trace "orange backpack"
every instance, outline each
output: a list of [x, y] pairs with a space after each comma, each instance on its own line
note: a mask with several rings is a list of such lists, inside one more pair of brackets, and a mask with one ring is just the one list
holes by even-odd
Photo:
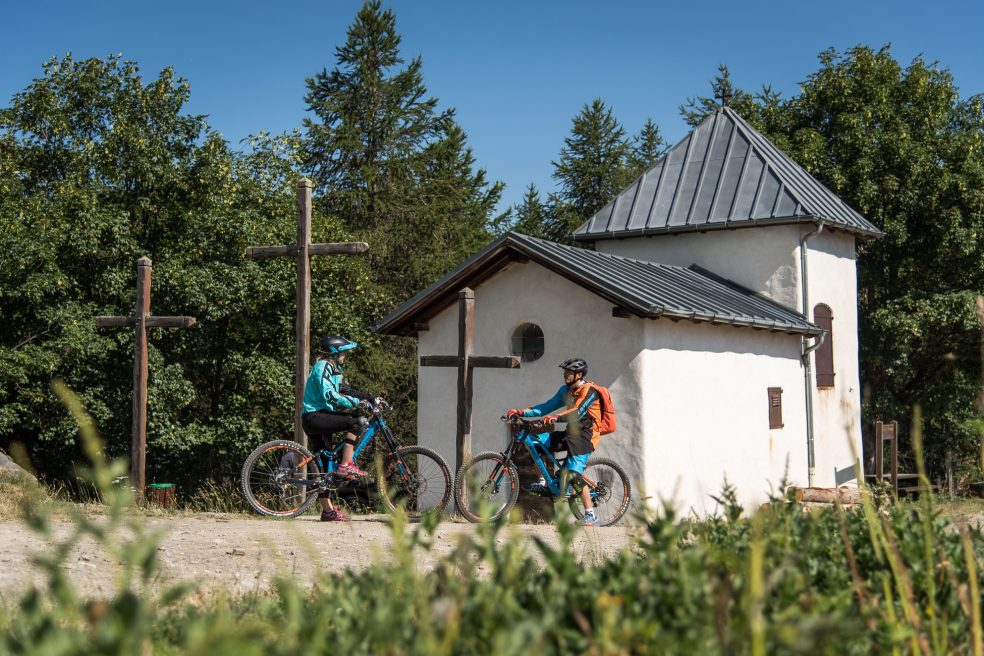
[[615, 411], [610, 392], [607, 388], [601, 386], [594, 383], [589, 383], [598, 393], [601, 406], [601, 419], [598, 428], [601, 435], [607, 435], [613, 433], [616, 429], [617, 424]]

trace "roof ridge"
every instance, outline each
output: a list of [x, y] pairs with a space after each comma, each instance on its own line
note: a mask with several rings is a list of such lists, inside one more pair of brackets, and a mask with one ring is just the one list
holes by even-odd
[[[765, 169], [772, 172], [782, 185], [784, 190], [788, 193], [798, 205], [808, 212], [813, 214], [799, 194], [795, 192], [784, 173], [772, 164], [771, 159], [776, 155], [763, 152], [763, 146], [759, 143], [760, 139], [771, 143], [734, 110], [729, 107], [725, 106], [718, 109], [733, 120], [739, 131], [747, 140], [751, 149], [762, 159]], [[777, 148], [776, 149], [781, 156], [790, 159], [787, 155]]]
[[689, 268], [680, 265], [676, 265], [629, 257], [587, 248], [582, 248], [531, 236], [515, 231], [509, 231], [506, 235], [517, 235], [527, 239], [548, 243], [555, 247], [559, 247], [574, 252], [585, 252], [595, 254], [602, 257], [617, 260], [638, 263], [649, 266], [671, 270], [685, 270]]

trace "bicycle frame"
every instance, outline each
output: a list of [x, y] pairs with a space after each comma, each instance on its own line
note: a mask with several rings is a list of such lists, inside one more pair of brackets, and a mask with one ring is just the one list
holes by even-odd
[[[510, 463], [519, 445], [525, 446], [537, 468], [555, 497], [560, 495], [560, 484], [565, 468], [553, 455], [547, 447], [539, 438], [537, 434], [533, 429], [534, 424], [524, 422], [520, 430], [502, 454], [506, 461]], [[585, 477], [582, 473], [581, 477], [593, 491], [597, 484]], [[547, 467], [548, 462], [556, 467], [559, 472], [557, 476], [552, 475]], [[497, 479], [496, 486], [501, 482]]]
[[[397, 453], [400, 446], [381, 413], [379, 407], [374, 407], [371, 420], [354, 448], [352, 458], [353, 462], [377, 434], [381, 435], [390, 453]], [[344, 443], [340, 443], [331, 450], [322, 449], [309, 458], [305, 459], [295, 466], [298, 470], [314, 461], [316, 466], [323, 471], [319, 472], [321, 479], [325, 478], [336, 470], [339, 453], [344, 447]], [[320, 480], [298, 479], [289, 479], [289, 483], [310, 487], [314, 487], [322, 484]], [[399, 471], [402, 477], [407, 478], [408, 471], [401, 457], [398, 456]], [[327, 461], [322, 467], [321, 460], [322, 454], [327, 456]]]

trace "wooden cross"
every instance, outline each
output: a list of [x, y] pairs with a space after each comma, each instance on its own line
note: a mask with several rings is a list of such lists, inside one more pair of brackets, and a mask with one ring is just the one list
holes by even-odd
[[472, 403], [473, 397], [473, 368], [520, 368], [520, 359], [515, 356], [477, 356], [472, 354], [474, 333], [474, 291], [466, 287], [458, 294], [459, 324], [458, 355], [441, 356], [420, 356], [420, 366], [454, 367], [458, 368], [457, 397], [456, 472], [471, 456]]
[[305, 385], [308, 373], [310, 342], [310, 307], [311, 273], [310, 256], [319, 255], [358, 254], [368, 250], [368, 244], [361, 242], [349, 242], [314, 244], [310, 243], [313, 181], [302, 177], [297, 184], [297, 212], [298, 220], [296, 245], [250, 247], [246, 248], [246, 258], [293, 257], [296, 262], [296, 312], [295, 329], [296, 343], [295, 366], [295, 405], [294, 428], [295, 441], [307, 447], [307, 437], [303, 430], [301, 418]]
[[135, 310], [133, 316], [101, 316], [95, 318], [96, 327], [114, 327], [135, 326], [132, 419], [131, 482], [138, 496], [142, 496], [145, 488], [145, 471], [148, 365], [148, 346], [146, 329], [154, 327], [175, 328], [189, 328], [195, 325], [196, 321], [195, 317], [177, 316], [151, 316], [150, 311], [152, 261], [146, 257], [141, 257], [137, 263], [136, 297]]

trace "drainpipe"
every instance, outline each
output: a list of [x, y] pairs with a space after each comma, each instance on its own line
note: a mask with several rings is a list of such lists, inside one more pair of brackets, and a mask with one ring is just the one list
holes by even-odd
[[[808, 474], [808, 487], [814, 487], [815, 473], [814, 430], [812, 392], [812, 370], [810, 354], [822, 345], [826, 335], [822, 333], [812, 345], [807, 346], [807, 337], [801, 338], [801, 356], [804, 367], [805, 399], [807, 426]], [[817, 229], [803, 236], [800, 241], [800, 253], [803, 314], [809, 322], [811, 316], [809, 301], [809, 293], [807, 257], [808, 251], [807, 244], [809, 240], [822, 232], [824, 225], [822, 221], [817, 224]]]

